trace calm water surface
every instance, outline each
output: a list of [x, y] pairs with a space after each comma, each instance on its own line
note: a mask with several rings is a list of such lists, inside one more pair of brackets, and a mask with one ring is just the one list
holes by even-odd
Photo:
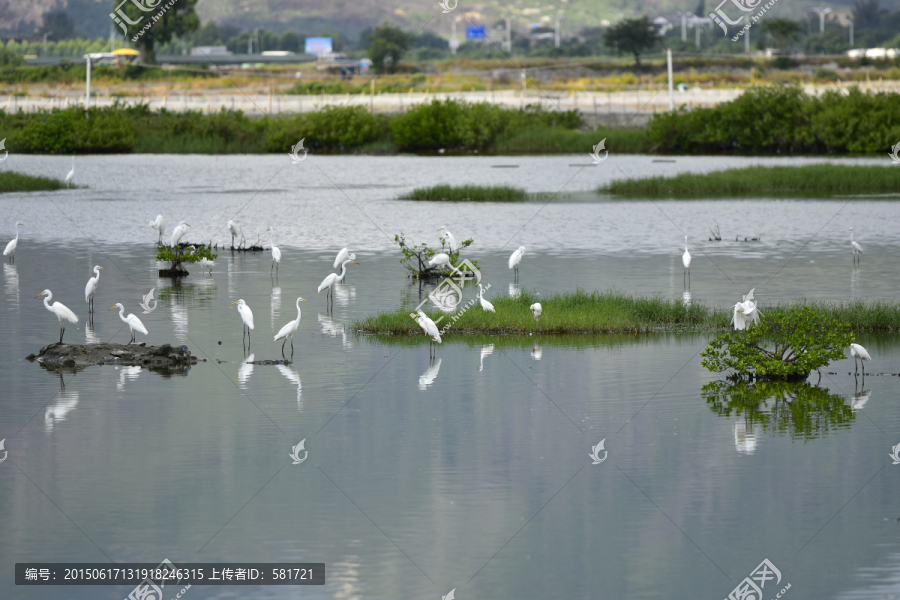
[[[586, 168], [567, 184], [575, 195], [546, 204], [441, 204], [392, 201], [399, 191], [439, 181], [515, 181], [535, 192], [562, 186], [581, 157], [459, 159], [310, 157], [298, 166], [274, 157], [79, 157], [75, 167], [87, 189], [2, 197], [3, 214], [26, 223], [15, 265], [4, 265], [0, 324], [3, 395], [0, 432], [10, 456], [0, 466], [0, 597], [124, 599], [131, 587], [14, 587], [11, 565], [27, 561], [157, 562], [302, 561], [327, 563], [325, 587], [192, 587], [195, 598], [437, 598], [456, 588], [457, 598], [723, 598], [766, 557], [780, 570], [787, 598], [888, 598], [900, 596], [900, 471], [888, 455], [900, 439], [898, 340], [895, 336], [858, 336], [874, 357], [864, 382], [853, 379], [851, 360], [834, 363], [818, 386], [792, 388], [786, 402], [723, 384], [699, 364], [707, 334], [453, 339], [449, 334], [432, 365], [425, 346], [376, 341], [352, 332], [353, 320], [381, 311], [413, 306], [427, 293], [408, 281], [388, 238], [403, 230], [411, 241], [435, 241], [438, 226], [477, 240], [472, 248], [495, 297], [526, 288], [542, 294], [581, 287], [682, 298], [682, 231], [692, 236], [692, 301], [724, 306], [755, 285], [764, 305], [797, 298], [895, 298], [896, 204], [879, 200], [650, 202], [587, 201], [584, 194], [606, 180], [600, 168]], [[93, 264], [103, 265], [94, 326], [68, 325], [67, 342], [128, 341], [128, 330], [108, 308], [118, 301], [140, 316], [151, 333], [140, 341], [187, 344], [203, 361], [185, 372], [165, 374], [110, 365], [59, 374], [23, 359], [57, 336], [57, 322], [34, 296], [46, 288], [83, 318], [83, 290]], [[149, 220], [158, 213], [194, 224], [191, 241], [228, 241], [220, 227], [244, 205], [236, 219], [254, 236], [273, 223], [284, 254], [277, 282], [269, 276], [269, 255], [221, 253], [211, 276], [197, 269], [179, 286], [157, 278]], [[307, 297], [291, 366], [247, 365], [240, 340], [240, 319], [231, 302], [243, 297], [257, 317], [250, 350], [256, 360], [281, 357], [271, 335], [296, 315], [296, 297]], [[342, 245], [359, 251], [347, 282], [336, 291], [333, 313], [315, 290]], [[693, 159], [660, 165], [649, 158], [620, 163], [621, 169], [723, 168], [737, 159]], [[66, 160], [58, 157], [13, 157], [24, 170], [54, 173]], [[512, 285], [505, 259], [520, 243], [529, 247], [518, 286]], [[860, 269], [851, 269], [848, 227], [867, 250]], [[716, 219], [725, 238], [760, 236], [761, 242], [705, 242]], [[153, 287], [160, 299], [156, 311], [143, 316], [137, 303]], [[289, 450], [305, 437], [309, 460], [292, 466]], [[603, 439], [609, 459], [595, 466], [588, 454]], [[490, 169], [514, 161], [528, 168]]]

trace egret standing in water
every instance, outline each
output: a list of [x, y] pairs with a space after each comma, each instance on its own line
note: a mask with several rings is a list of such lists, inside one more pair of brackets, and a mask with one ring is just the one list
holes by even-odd
[[450, 256], [446, 253], [438, 253], [434, 254], [427, 264], [430, 267], [438, 267], [439, 269], [445, 266], [451, 266], [451, 261]]
[[162, 239], [165, 233], [165, 229], [166, 227], [164, 219], [162, 215], [157, 215], [155, 220], [149, 222], [149, 226], [157, 230], [159, 235], [158, 244], [162, 246]]
[[[243, 299], [239, 299], [238, 301], [232, 303], [232, 305], [238, 304], [237, 308], [243, 322], [242, 333], [246, 335], [248, 348], [249, 346], [250, 331], [254, 329], [254, 321], [252, 312]], [[242, 335], [242, 343], [244, 336]], [[245, 331], [244, 327], [248, 328]]]
[[685, 271], [684, 275], [685, 281], [685, 289], [688, 289], [690, 284], [690, 271], [691, 255], [688, 250], [688, 237], [689, 236], [685, 235], [685, 251], [682, 257], [683, 264]]
[[74, 323], [78, 323], [78, 318], [68, 307], [57, 301], [51, 305], [52, 293], [48, 288], [35, 297], [46, 296], [43, 302], [47, 310], [55, 314], [59, 320], [60, 328], [60, 338], [58, 345], [62, 344], [63, 337], [65, 329], [65, 325], [64, 320]]
[[239, 236], [239, 232], [237, 226], [232, 219], [227, 222], [227, 227], [231, 235], [232, 239], [231, 247], [234, 248], [234, 239]]
[[119, 309], [119, 316], [121, 320], [129, 326], [131, 335], [129, 343], [130, 344], [135, 342], [135, 332], [138, 331], [147, 336], [148, 331], [138, 317], [133, 314], [124, 315], [124, 306], [120, 303], [118, 303], [109, 309], [111, 311], [117, 308]]
[[865, 374], [863, 361], [871, 361], [871, 357], [864, 347], [855, 343], [850, 343], [850, 352], [851, 356], [854, 360], [855, 374], [858, 373], [857, 359], [862, 366], [863, 378]]
[[16, 229], [16, 237], [8, 243], [3, 253], [3, 256], [8, 256], [10, 261], [14, 261], [15, 252], [16, 250], [19, 237], [19, 227], [24, 225], [23, 223], [17, 222], [15, 227]]
[[266, 230], [271, 232], [271, 246], [272, 244], [271, 252], [273, 261], [270, 271], [274, 268], [277, 272], [277, 268], [280, 263], [281, 257], [282, 255], [280, 249], [275, 245], [274, 238], [274, 229], [275, 228], [271, 227]]
[[187, 228], [192, 226], [190, 224], [182, 220], [176, 227], [173, 232], [171, 238], [171, 246], [174, 247], [178, 245], [183, 237], [187, 233]]
[[333, 289], [335, 284], [343, 280], [349, 263], [359, 264], [351, 258], [348, 258], [342, 263], [341, 268], [342, 269], [340, 275], [333, 273], [329, 274], [318, 286], [317, 293], [319, 293], [323, 290], [327, 290], [326, 295], [326, 304], [328, 304], [328, 298], [331, 297], [331, 302], [333, 305]]
[[351, 260], [355, 260], [356, 256], [354, 253], [350, 253], [347, 248], [342, 248], [339, 252], [333, 264], [333, 268], [337, 269], [343, 262], [349, 259]]
[[858, 264], [862, 256], [860, 256], [863, 252], [861, 245], [857, 242], [853, 240], [853, 230], [852, 226], [849, 230], [851, 233], [851, 247], [853, 254], [854, 265]]
[[98, 287], [100, 273], [99, 270], [104, 269], [102, 266], [96, 265], [93, 269], [95, 276], [88, 280], [85, 290], [85, 299], [89, 306], [89, 314], [93, 314], [93, 301], [94, 295]]
[[518, 280], [518, 266], [527, 252], [524, 246], [520, 246], [519, 248], [512, 253], [509, 259], [509, 269], [514, 269], [514, 275], [516, 280]]
[[542, 305], [539, 303], [534, 303], [529, 307], [533, 314], [535, 321], [538, 321], [542, 313]]
[[432, 352], [434, 342], [441, 344], [442, 340], [439, 330], [433, 320], [430, 319], [423, 311], [419, 310], [417, 313], [417, 320], [425, 332], [431, 339], [429, 345], [430, 358], [433, 358], [436, 351]]
[[479, 290], [479, 297], [481, 306], [483, 310], [496, 313], [494, 305], [488, 301], [484, 297], [484, 291], [481, 283], [478, 284]]
[[74, 158], [75, 158], [73, 154], [72, 161], [72, 167], [70, 171], [66, 174], [65, 181], [68, 187], [74, 178], [75, 174]]
[[452, 253], [460, 247], [457, 245], [455, 237], [445, 228], [447, 227], [442, 227], [437, 230], [439, 231], [443, 230], [444, 232], [441, 236], [442, 239], [446, 239], [450, 253]]
[[299, 296], [296, 302], [296, 306], [298, 313], [296, 320], [291, 321], [283, 327], [281, 329], [274, 337], [274, 341], [284, 338], [282, 349], [282, 355], [284, 359], [284, 345], [289, 337], [291, 342], [292, 358], [294, 353], [293, 342], [293, 337], [299, 326], [301, 317], [300, 301], [307, 301]]
[[743, 301], [735, 304], [733, 314], [733, 318], [732, 322], [736, 330], [741, 330], [748, 329], [751, 325], [758, 324], [760, 320], [760, 313], [754, 300], [754, 295], [755, 287], [747, 295], [743, 296]]

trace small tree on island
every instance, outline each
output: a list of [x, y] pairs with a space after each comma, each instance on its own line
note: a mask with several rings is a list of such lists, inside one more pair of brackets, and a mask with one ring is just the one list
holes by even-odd
[[632, 53], [635, 60], [635, 67], [640, 70], [640, 54], [653, 48], [662, 38], [647, 16], [634, 19], [625, 19], [618, 22], [607, 30], [604, 39], [604, 45], [618, 52]]
[[189, 272], [184, 268], [183, 263], [197, 263], [203, 259], [207, 259], [211, 261], [215, 260], [218, 254], [213, 254], [207, 246], [201, 244], [199, 248], [189, 245], [182, 245], [177, 247], [159, 246], [158, 249], [157, 261], [166, 262], [170, 263], [169, 269], [160, 269], [158, 273], [160, 277], [181, 277], [189, 275]]
[[733, 331], [717, 336], [701, 353], [703, 366], [711, 371], [720, 372], [732, 369], [734, 379], [754, 378], [759, 379], [796, 381], [805, 379], [811, 372], [827, 365], [832, 361], [845, 358], [844, 350], [854, 339], [848, 325], [839, 323], [836, 319], [826, 319], [807, 305], [784, 311], [770, 311], [760, 324], [744, 331]]
[[[471, 238], [464, 241], [452, 252], [444, 248], [445, 240], [441, 239], [442, 247], [439, 251], [429, 247], [425, 243], [418, 245], [410, 246], [406, 243], [404, 234], [395, 235], [395, 239], [405, 257], [399, 261], [411, 272], [412, 277], [420, 279], [436, 278], [453, 274], [460, 261], [459, 256], [461, 250], [468, 247], [475, 241]], [[446, 266], [429, 266], [428, 262], [437, 254], [442, 252], [448, 254], [453, 269]], [[477, 268], [477, 261], [469, 260]], [[466, 270], [467, 266], [462, 265], [462, 270]]]
[[405, 32], [395, 25], [387, 22], [375, 28], [370, 37], [370, 45], [368, 49], [368, 56], [372, 63], [372, 67], [377, 74], [394, 73], [407, 50], [415, 39], [413, 35]]

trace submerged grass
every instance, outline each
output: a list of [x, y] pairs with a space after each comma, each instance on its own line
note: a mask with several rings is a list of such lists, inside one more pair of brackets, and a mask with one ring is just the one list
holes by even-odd
[[846, 194], [900, 193], [900, 169], [887, 166], [857, 166], [821, 164], [799, 166], [757, 166], [713, 172], [705, 174], [684, 173], [676, 176], [617, 180], [599, 188], [597, 192], [636, 197], [720, 197], [724, 195], [781, 195], [827, 196]]
[[605, 138], [605, 148], [612, 152], [625, 153], [641, 153], [650, 151], [652, 142], [646, 129], [613, 129], [599, 128], [593, 131], [570, 130], [543, 126], [534, 126], [508, 132], [499, 137], [490, 149], [491, 153], [501, 155], [532, 154], [555, 154], [560, 153], [589, 154], [594, 146]]
[[469, 185], [461, 186], [439, 185], [431, 187], [415, 189], [411, 192], [399, 196], [400, 199], [415, 200], [477, 201], [520, 201], [528, 199], [528, 195], [524, 189], [507, 186], [477, 186]]
[[[725, 330], [731, 327], [732, 310], [709, 307], [696, 302], [687, 307], [680, 301], [657, 297], [637, 297], [618, 292], [589, 292], [580, 290], [576, 292], [542, 296], [523, 292], [518, 298], [502, 297], [491, 300], [497, 313], [485, 312], [477, 303], [454, 321], [447, 334], [453, 335], [558, 334], [638, 333], [676, 331], [708, 332]], [[855, 332], [869, 331], [900, 332], [900, 303], [859, 300], [847, 303], [799, 302], [794, 305], [809, 305], [824, 317], [834, 318], [843, 323], [848, 323]], [[427, 341], [421, 329], [405, 310], [371, 316], [355, 323], [353, 327], [363, 333], [385, 336], [418, 336], [422, 342]], [[771, 308], [761, 307], [762, 317], [790, 309], [791, 304]], [[449, 324], [451, 316], [432, 312], [429, 316], [435, 321], [444, 316], [437, 324], [441, 329]], [[540, 301], [543, 311], [539, 321], [535, 321], [529, 306]]]
[[56, 179], [40, 176], [33, 176], [10, 171], [2, 171], [0, 174], [0, 193], [39, 191], [47, 191], [58, 190], [67, 186], [64, 182]]

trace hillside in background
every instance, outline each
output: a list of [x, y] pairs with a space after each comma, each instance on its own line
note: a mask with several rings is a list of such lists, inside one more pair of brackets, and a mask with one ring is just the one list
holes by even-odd
[[[550, 24], [559, 10], [566, 13], [562, 25], [563, 33], [573, 34], [586, 27], [600, 25], [602, 21], [645, 13], [651, 15], [681, 11], [697, 12], [700, 0], [544, 0], [485, 0], [474, 4], [460, 0], [457, 10], [447, 15], [443, 14], [436, 0], [398, 0], [390, 3], [379, 0], [210, 0], [200, 0], [198, 8], [202, 21], [214, 20], [218, 25], [227, 24], [243, 29], [259, 27], [281, 32], [290, 28], [304, 35], [317, 35], [328, 29], [341, 33], [346, 38], [353, 39], [365, 28], [387, 21], [415, 30], [425, 25], [428, 30], [446, 37], [449, 33], [451, 16], [467, 15], [475, 22], [489, 25], [501, 18], [512, 16], [517, 28], [525, 28], [531, 23]], [[30, 34], [42, 25], [42, 15], [57, 6], [57, 0], [0, 0], [0, 32]], [[115, 4], [110, 0], [59, 0], [74, 21], [76, 31], [88, 37], [107, 36], [110, 30], [109, 14]], [[845, 0], [823, 3], [818, 0], [780, 0], [768, 13], [775, 17], [801, 18], [812, 6], [828, 6], [835, 10], [851, 10], [853, 0]], [[706, 0], [703, 7], [704, 14], [715, 8], [719, 2]], [[898, 10], [896, 1], [882, 2], [882, 6], [892, 11]]]

